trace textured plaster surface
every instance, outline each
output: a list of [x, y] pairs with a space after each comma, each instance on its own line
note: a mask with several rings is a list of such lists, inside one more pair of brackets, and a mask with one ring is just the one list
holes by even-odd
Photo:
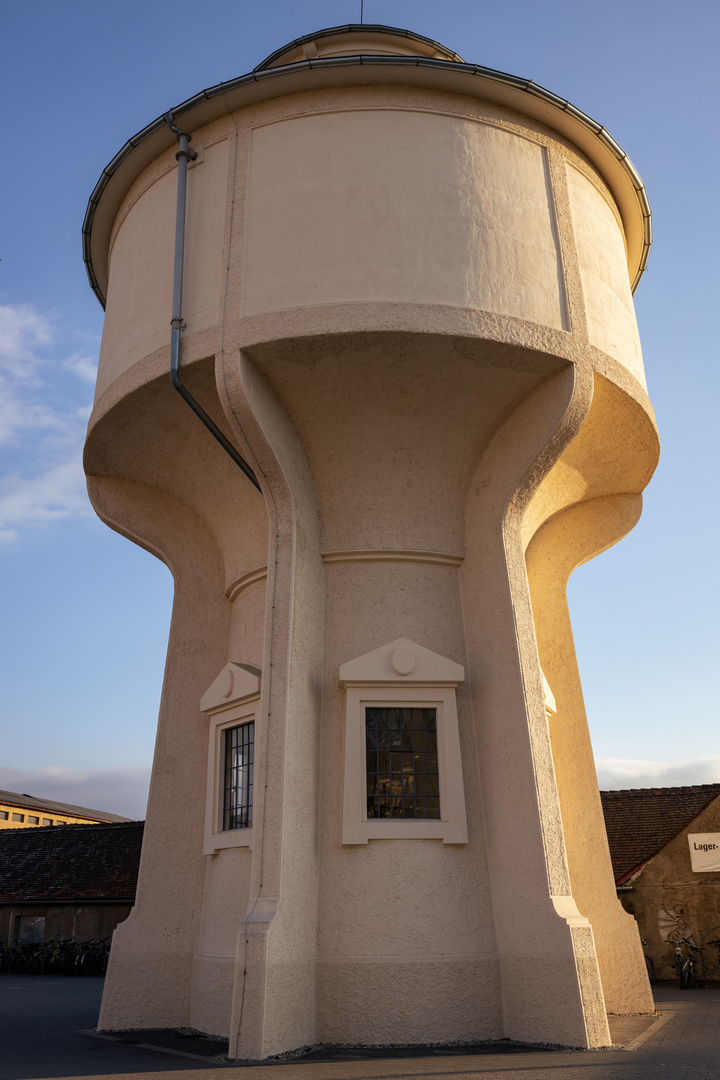
[[652, 1011], [652, 995], [641, 961], [642, 949], [636, 923], [625, 914], [614, 894], [614, 880], [606, 838], [566, 599], [566, 581], [575, 567], [618, 541], [637, 521], [641, 508], [640, 495], [616, 495], [591, 499], [553, 516], [534, 538], [528, 550], [527, 560], [540, 660], [556, 701], [556, 711], [549, 723], [573, 894], [581, 911], [592, 922], [607, 1008], [610, 1013], [622, 1014], [637, 1011], [637, 1003], [645, 1000], [645, 1011]]
[[439, 303], [500, 312], [562, 329], [565, 306], [552, 202], [544, 153], [541, 146], [502, 129], [459, 117], [408, 110], [379, 109], [315, 114], [252, 129], [248, 189], [248, 220], [242, 306], [243, 314], [333, 302], [374, 300]]
[[570, 165], [567, 170], [568, 185], [579, 261], [588, 320], [589, 341], [625, 365], [641, 384], [645, 385], [644, 367], [629, 281], [626, 269], [626, 255], [621, 226], [617, 214], [597, 186], [575, 168]]
[[[232, 1055], [255, 1059], [325, 1040], [375, 1043], [507, 1037], [580, 1046], [608, 1045], [604, 995], [635, 1013], [647, 1008], [644, 964], [605, 871], [602, 824], [562, 590], [572, 568], [629, 529], [658, 454], [652, 414], [643, 386], [620, 221], [603, 180], [577, 148], [536, 121], [494, 104], [422, 87], [337, 86], [263, 101], [193, 131], [200, 162], [191, 170], [183, 379], [258, 474], [262, 495], [244, 478], [168, 385], [169, 290], [174, 230], [174, 150], [161, 153], [129, 187], [112, 228], [108, 312], [86, 454], [91, 496], [104, 520], [166, 561], [175, 576], [176, 596], [136, 909], [116, 934], [100, 1025], [108, 1027], [187, 1026], [229, 1036]], [[403, 636], [465, 668], [456, 701], [469, 843], [454, 845], [432, 840], [376, 840], [352, 849], [341, 844], [344, 705], [340, 666]], [[264, 672], [256, 717], [253, 846], [202, 856], [208, 730], [199, 699], [228, 662], [253, 665]], [[551, 728], [546, 715], [543, 671], [559, 706]], [[550, 642], [547, 625], [557, 613], [563, 636]], [[606, 944], [616, 931], [628, 945], [623, 955]]]
[[[112, 380], [139, 358], [169, 343], [170, 327], [168, 315], [172, 305], [172, 294], [177, 175], [173, 167], [151, 180], [130, 204], [116, 231], [110, 257], [111, 272], [96, 394], [98, 398]], [[220, 296], [222, 247], [225, 218], [225, 190], [228, 161], [228, 141], [224, 139], [205, 148], [202, 157], [189, 171], [184, 270], [183, 315], [189, 331], [197, 331], [216, 324]]]
[[[231, 1052], [251, 1047], [250, 1057], [265, 1057], [291, 1045], [307, 1045], [315, 1029], [314, 1002], [315, 941], [316, 937], [319, 720], [318, 686], [323, 612], [322, 573], [317, 515], [312, 482], [303, 449], [285, 409], [263, 377], [242, 356], [224, 376], [228, 410], [239, 433], [250, 430], [257, 451], [253, 459], [264, 484], [270, 522], [264, 680], [256, 733], [255, 783], [263, 798], [254, 810], [254, 831], [258, 834], [247, 918], [253, 922], [254, 949], [246, 939], [242, 947], [247, 958], [242, 977], [237, 972], [230, 1032]], [[243, 1004], [247, 993], [266, 1004], [261, 1023], [251, 1026]]]
[[498, 1029], [500, 1018], [500, 998], [495, 956], [466, 958], [448, 955], [441, 958], [422, 955], [395, 960], [380, 956], [369, 959], [351, 959], [342, 964], [320, 960], [318, 976], [324, 991], [318, 1017], [319, 1041], [367, 1043], [370, 1031], [378, 1044], [396, 1042], [400, 1031], [402, 1042], [419, 1043], [424, 1040], [440, 1042], [491, 1037]]
[[[203, 894], [204, 860], [197, 846], [203, 818], [202, 792], [197, 781], [196, 762], [203, 759], [206, 736], [198, 717], [198, 694], [203, 676], [210, 676], [216, 651], [225, 647], [228, 617], [217, 599], [203, 604], [202, 596], [217, 597], [217, 585], [222, 579], [222, 566], [217, 548], [202, 521], [175, 500], [136, 483], [110, 478], [91, 480], [90, 488], [95, 507], [105, 520], [117, 526], [122, 519], [122, 531], [164, 556], [174, 570], [176, 586], [167, 663], [137, 895], [141, 897], [146, 890], [157, 897], [155, 904], [136, 904], [130, 917], [115, 930], [112, 969], [99, 1021], [100, 1027], [113, 1028], [174, 1025], [178, 1016], [189, 1016], [192, 958], [187, 942], [196, 941]], [[199, 565], [193, 553], [201, 547], [205, 556]], [[124, 990], [130, 982], [135, 990], [130, 997]]]
[[[476, 672], [473, 701], [477, 722], [478, 757], [493, 908], [503, 989], [504, 1029], [509, 1038], [536, 1039], [551, 1014], [562, 1041], [575, 1045], [602, 1045], [608, 1041], [599, 975], [595, 964], [579, 963], [578, 947], [583, 941], [573, 925], [573, 900], [558, 909], [551, 898], [571, 896], [561, 820], [521, 545], [522, 498], [529, 499], [541, 465], [544, 471], [578, 430], [590, 399], [589, 388], [568, 370], [546, 381], [513, 414], [491, 442], [472, 481], [467, 520], [466, 557], [461, 573], [470, 669]], [[516, 501], [512, 518], [505, 510], [514, 494]], [[483, 612], [482, 617], [467, 617], [470, 612]]]

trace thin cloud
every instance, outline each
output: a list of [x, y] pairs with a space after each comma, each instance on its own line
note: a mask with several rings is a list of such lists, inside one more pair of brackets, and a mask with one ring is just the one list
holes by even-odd
[[0, 305], [0, 367], [14, 377], [23, 379], [33, 374], [39, 361], [38, 348], [51, 345], [54, 341], [54, 331], [49, 319], [30, 305]]
[[67, 360], [65, 366], [78, 377], [94, 386], [97, 375], [97, 359], [81, 355], [74, 355]]
[[80, 770], [58, 766], [48, 766], [37, 770], [23, 770], [11, 768], [0, 768], [0, 787], [4, 790], [120, 815], [136, 820], [145, 818], [150, 777], [150, 766], [109, 770]]
[[82, 446], [90, 405], [87, 385], [95, 380], [96, 362], [85, 353], [76, 353], [66, 358], [57, 355], [59, 333], [51, 318], [29, 305], [6, 305], [0, 305], [0, 442], [6, 449], [0, 480], [0, 543], [16, 543], [26, 531], [57, 525], [59, 521], [91, 516], [81, 464]]
[[600, 790], [610, 790], [634, 788], [688, 786], [712, 783], [720, 783], [720, 756], [714, 756], [687, 762], [669, 763], [665, 761], [605, 758], [596, 760], [596, 766]]
[[25, 431], [31, 430], [35, 432], [41, 431], [62, 430], [66, 425], [64, 418], [47, 405], [33, 400], [23, 388], [18, 389], [16, 384], [0, 375], [0, 443], [11, 444], [17, 441]]
[[39, 476], [29, 479], [11, 475], [0, 479], [0, 540], [5, 542], [18, 540], [23, 529], [33, 526], [40, 526], [70, 517], [90, 516], [91, 511], [85, 488], [85, 480], [79, 455], [57, 465]]

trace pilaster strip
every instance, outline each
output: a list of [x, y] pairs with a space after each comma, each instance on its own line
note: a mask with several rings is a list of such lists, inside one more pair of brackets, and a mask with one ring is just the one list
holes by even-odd
[[548, 146], [546, 150], [555, 209], [555, 220], [560, 244], [569, 327], [570, 332], [579, 343], [586, 344], [589, 340], [586, 310], [569, 195], [567, 173], [567, 159], [559, 148]]

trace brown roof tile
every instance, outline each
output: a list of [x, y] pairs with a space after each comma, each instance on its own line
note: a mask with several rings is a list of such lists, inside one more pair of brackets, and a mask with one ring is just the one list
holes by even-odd
[[0, 831], [0, 903], [101, 901], [134, 902], [144, 821], [108, 824], [68, 825], [61, 828], [45, 827]]
[[677, 835], [720, 794], [720, 784], [662, 788], [634, 789], [600, 792], [616, 884], [622, 884]]

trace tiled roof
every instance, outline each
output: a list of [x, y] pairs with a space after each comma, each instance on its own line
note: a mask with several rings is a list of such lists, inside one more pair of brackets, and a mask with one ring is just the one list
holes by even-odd
[[0, 903], [40, 901], [53, 902], [103, 901], [134, 902], [144, 821], [107, 824], [68, 825], [62, 828], [31, 828], [0, 831]]
[[616, 884], [622, 884], [677, 835], [720, 794], [720, 784], [663, 788], [634, 789], [600, 792]]
[[121, 816], [106, 812], [40, 798], [24, 794], [0, 790], [0, 802], [24, 808], [49, 811], [55, 814], [63, 814], [71, 816], [88, 818], [104, 822], [123, 822], [131, 820]]

